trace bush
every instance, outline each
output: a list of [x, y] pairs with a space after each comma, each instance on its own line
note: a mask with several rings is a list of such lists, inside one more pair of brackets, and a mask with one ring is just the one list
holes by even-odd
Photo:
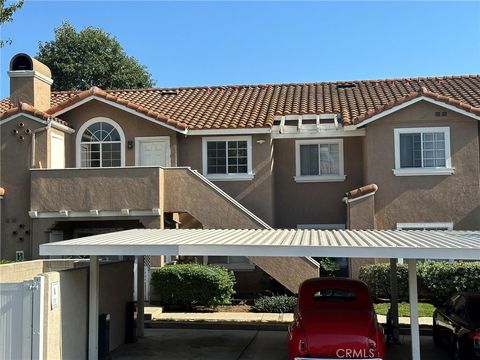
[[[361, 267], [359, 273], [359, 279], [367, 284], [370, 290], [372, 297], [376, 299], [383, 298], [390, 298], [390, 263], [381, 263], [379, 264], [369, 265]], [[408, 297], [408, 268], [406, 264], [397, 264], [397, 273], [398, 295], [400, 300], [406, 300]]]
[[290, 313], [294, 312], [297, 302], [297, 297], [293, 296], [283, 295], [278, 296], [267, 296], [259, 298], [254, 301], [254, 305], [251, 309], [252, 312], [279, 313]]
[[220, 267], [195, 264], [176, 264], [174, 265], [168, 265], [156, 271], [152, 274], [151, 284], [156, 295], [157, 295], [162, 306], [172, 309], [190, 309], [196, 306], [210, 307], [215, 306], [229, 304], [234, 293], [235, 278], [232, 272]]
[[[425, 298], [435, 304], [440, 304], [457, 292], [480, 292], [480, 262], [451, 262], [429, 261], [418, 265], [417, 270], [420, 297]], [[390, 298], [390, 266], [388, 263], [369, 265], [360, 268], [359, 278], [367, 284], [371, 292], [372, 297], [376, 298]], [[408, 299], [408, 266], [405, 264], [398, 264], [397, 276], [399, 288], [399, 299], [404, 300]]]
[[461, 292], [480, 292], [480, 262], [435, 262], [427, 262], [419, 266], [418, 273], [424, 285], [428, 290], [431, 295], [431, 300], [437, 304], [442, 303], [456, 293]]

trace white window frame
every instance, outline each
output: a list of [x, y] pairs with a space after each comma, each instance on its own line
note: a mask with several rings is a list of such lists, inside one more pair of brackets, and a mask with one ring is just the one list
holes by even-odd
[[396, 229], [399, 230], [404, 230], [413, 229], [424, 228], [425, 230], [443, 228], [449, 231], [453, 230], [453, 223], [451, 222], [434, 222], [430, 223], [397, 223], [396, 225]]
[[230, 264], [230, 260], [231, 256], [226, 256], [227, 258], [227, 263], [219, 263], [209, 264], [208, 260], [209, 256], [205, 256], [204, 255], [203, 260], [204, 265], [211, 265], [218, 266], [226, 268], [230, 270], [241, 271], [251, 271], [255, 269], [255, 264], [254, 264], [246, 257], [248, 261], [248, 263], [244, 263], [240, 264], [238, 263]]
[[[202, 137], [202, 149], [203, 175], [210, 180], [217, 181], [248, 181], [253, 180], [254, 176], [252, 168], [252, 136], [228, 136], [226, 137]], [[247, 173], [217, 174], [208, 174], [208, 157], [207, 146], [208, 142], [220, 142], [223, 141], [247, 141]], [[227, 168], [228, 171], [228, 165]]]
[[[394, 176], [414, 176], [437, 175], [449, 175], [453, 174], [455, 169], [452, 167], [451, 160], [450, 135], [450, 127], [419, 127], [417, 128], [395, 128], [394, 133], [395, 168], [393, 170]], [[445, 143], [445, 167], [425, 168], [427, 167], [415, 168], [400, 168], [400, 134], [419, 133], [432, 133], [436, 132], [440, 132], [444, 133]], [[423, 142], [421, 151], [423, 160]]]
[[52, 131], [50, 134], [50, 168], [53, 168], [52, 166], [53, 160], [53, 150], [52, 152], [53, 139], [61, 140], [63, 143], [63, 166], [59, 167], [57, 167], [54, 169], [64, 169], [65, 167], [66, 160], [65, 157], [65, 136], [54, 132]]
[[[296, 174], [294, 178], [295, 182], [338, 182], [345, 181], [346, 177], [344, 173], [344, 158], [343, 143], [343, 139], [313, 139], [311, 140], [297, 140], [295, 143]], [[320, 145], [323, 144], [339, 144], [339, 175], [301, 175], [300, 145]]]
[[[104, 122], [109, 124], [113, 126], [118, 132], [120, 136], [121, 148], [120, 146], [121, 162], [120, 167], [125, 167], [125, 136], [123, 131], [119, 124], [113, 120], [109, 118], [103, 117], [95, 117], [85, 122], [80, 128], [77, 133], [76, 138], [76, 164], [77, 168], [82, 168], [81, 163], [81, 143], [82, 143], [81, 139], [84, 132], [89, 126], [95, 123], [100, 122]], [[98, 169], [105, 168], [107, 167], [98, 167]]]
[[[140, 143], [143, 142], [165, 141], [168, 143], [166, 158], [167, 156], [167, 162], [166, 167], [170, 167], [171, 165], [171, 151], [170, 136], [156, 136], [152, 137], [135, 137], [135, 166], [139, 166], [140, 160]], [[156, 167], [158, 166], [154, 166], [152, 167]]]

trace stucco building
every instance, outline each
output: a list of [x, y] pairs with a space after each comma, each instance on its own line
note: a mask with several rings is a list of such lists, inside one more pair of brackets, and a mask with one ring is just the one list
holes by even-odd
[[[52, 75], [47, 67], [26, 54], [17, 54], [9, 64], [10, 97], [1, 101], [1, 186], [5, 192], [1, 200], [1, 258], [38, 258], [38, 244], [130, 228], [253, 228], [446, 229], [465, 230], [480, 229], [480, 158], [479, 153], [480, 75], [468, 76], [319, 83], [124, 90], [51, 91]], [[241, 284], [262, 283], [268, 274], [293, 292], [301, 279], [318, 275], [318, 262], [308, 258], [279, 258], [207, 257], [201, 261], [226, 265], [235, 270]], [[347, 265], [346, 274], [355, 276], [359, 266], [367, 261], [339, 259], [339, 263]]]

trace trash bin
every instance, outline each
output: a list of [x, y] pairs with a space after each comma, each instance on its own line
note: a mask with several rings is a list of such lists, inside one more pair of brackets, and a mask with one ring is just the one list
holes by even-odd
[[137, 306], [136, 302], [128, 302], [126, 306], [126, 329], [125, 342], [128, 343], [133, 343], [137, 342], [138, 337], [137, 336]]
[[110, 332], [110, 314], [99, 314], [98, 337], [99, 335], [98, 344], [98, 352], [99, 360], [109, 360], [110, 358], [109, 342], [110, 338], [109, 334]]

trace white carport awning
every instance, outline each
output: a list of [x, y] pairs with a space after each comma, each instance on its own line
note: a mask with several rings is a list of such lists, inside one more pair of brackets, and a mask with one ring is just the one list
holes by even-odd
[[135, 229], [40, 245], [40, 255], [88, 255], [92, 256], [113, 255], [208, 255], [265, 256], [283, 256], [360, 257], [421, 259], [453, 259], [480, 260], [480, 231], [428, 231], [386, 230], [312, 230], [300, 229], [224, 230], [202, 229]]

